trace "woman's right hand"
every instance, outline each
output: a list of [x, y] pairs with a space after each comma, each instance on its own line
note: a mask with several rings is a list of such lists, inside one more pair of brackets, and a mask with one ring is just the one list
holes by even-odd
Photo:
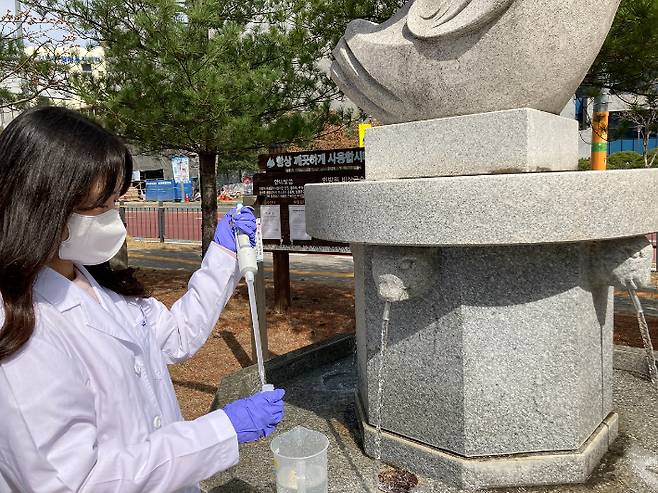
[[284, 414], [284, 408], [283, 397], [286, 392], [280, 388], [273, 391], [261, 392], [247, 398], [238, 400], [228, 404], [223, 409], [236, 430], [239, 443], [251, 442], [270, 435], [283, 418]]
[[247, 235], [253, 248], [256, 243], [256, 228], [257, 230], [256, 218], [251, 207], [242, 207], [239, 212], [234, 208], [228, 211], [219, 222], [216, 229], [214, 237], [214, 241], [225, 248], [236, 253], [235, 236], [236, 230]]

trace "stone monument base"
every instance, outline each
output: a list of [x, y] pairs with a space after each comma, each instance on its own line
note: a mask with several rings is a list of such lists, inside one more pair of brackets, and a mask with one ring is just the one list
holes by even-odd
[[371, 180], [507, 173], [576, 170], [578, 165], [578, 121], [529, 108], [516, 109], [381, 126], [368, 129], [366, 136], [367, 153], [366, 170], [366, 179]]
[[[617, 435], [617, 415], [612, 412], [613, 288], [647, 276], [645, 233], [658, 230], [658, 204], [653, 199], [658, 182], [658, 170], [625, 170], [609, 172], [573, 172], [575, 122], [532, 110], [520, 110], [370, 128], [366, 137], [366, 181], [305, 186], [307, 231], [313, 238], [350, 243], [354, 259], [359, 418], [367, 455], [374, 456], [375, 424], [383, 429], [382, 461], [417, 471], [449, 485], [471, 489], [585, 482]], [[599, 210], [606, 210], [605, 220], [592, 221]], [[533, 172], [544, 169], [561, 172]]]
[[[470, 490], [493, 488], [584, 483], [589, 477], [618, 435], [618, 415], [611, 412], [579, 449], [571, 451], [521, 454], [470, 458], [430, 447], [410, 439], [386, 431], [382, 431], [381, 457], [383, 462], [394, 464], [434, 479]], [[358, 420], [362, 434], [364, 451], [371, 456], [375, 456], [376, 428], [368, 424], [360, 399], [357, 393], [356, 402]]]

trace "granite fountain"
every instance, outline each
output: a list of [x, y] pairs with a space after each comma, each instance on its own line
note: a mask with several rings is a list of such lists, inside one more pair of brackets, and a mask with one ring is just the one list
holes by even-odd
[[351, 243], [355, 266], [358, 369], [358, 412], [367, 454], [373, 455], [378, 378], [381, 316], [385, 300], [392, 302], [385, 376], [382, 460], [453, 484], [474, 488], [584, 482], [617, 435], [618, 419], [612, 401], [612, 286], [623, 287], [632, 280], [639, 286], [649, 283], [651, 248], [645, 234], [658, 229], [655, 201], [658, 170], [577, 172], [577, 122], [558, 115], [584, 77], [607, 35], [619, 1], [559, 0], [418, 0], [410, 2], [382, 26], [363, 21], [352, 22], [336, 49], [332, 75], [345, 94], [384, 125], [366, 131], [366, 181], [355, 183], [321, 184], [306, 186], [307, 226], [312, 237]]
[[[376, 445], [378, 373], [384, 367], [381, 461], [417, 473], [427, 491], [447, 492], [491, 488], [570, 484], [549, 491], [592, 491], [587, 478], [602, 492], [616, 492], [621, 484], [641, 490], [654, 479], [635, 479], [631, 452], [643, 458], [658, 452], [651, 439], [637, 441], [648, 429], [636, 414], [657, 397], [643, 398], [644, 381], [613, 371], [613, 287], [646, 286], [650, 280], [651, 249], [645, 235], [658, 229], [658, 169], [578, 172], [578, 122], [559, 116], [597, 55], [614, 18], [620, 0], [411, 0], [385, 24], [353, 21], [333, 54], [332, 77], [347, 96], [382, 124], [366, 131], [366, 180], [361, 182], [306, 185], [307, 231], [315, 238], [350, 243], [354, 259], [356, 314], [356, 357], [350, 356], [352, 342], [345, 339], [268, 362], [268, 379], [289, 389], [288, 415], [281, 428], [313, 425], [330, 436], [330, 487], [331, 492], [366, 491]], [[264, 444], [243, 451], [245, 464], [207, 484], [207, 491], [272, 491], [260, 462], [267, 453]], [[213, 408], [255, 386], [252, 371], [223, 382]], [[387, 359], [380, 363], [382, 315], [386, 303], [391, 303]], [[620, 426], [627, 434], [615, 444]]]

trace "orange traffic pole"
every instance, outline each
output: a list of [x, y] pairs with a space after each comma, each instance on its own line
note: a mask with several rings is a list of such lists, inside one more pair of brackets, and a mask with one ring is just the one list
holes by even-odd
[[592, 125], [592, 136], [591, 159], [592, 170], [606, 170], [607, 166], [608, 146], [608, 125], [609, 119], [608, 106], [609, 98], [606, 90], [602, 90], [601, 94], [595, 98], [593, 110]]

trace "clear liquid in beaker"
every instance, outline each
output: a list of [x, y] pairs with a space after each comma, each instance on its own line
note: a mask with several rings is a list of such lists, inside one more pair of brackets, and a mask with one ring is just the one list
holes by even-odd
[[318, 466], [308, 465], [306, 468], [306, 473], [305, 488], [300, 488], [297, 472], [294, 468], [288, 467], [283, 467], [277, 471], [277, 493], [298, 493], [302, 492], [309, 493], [327, 493], [328, 489], [326, 470], [322, 467]]

